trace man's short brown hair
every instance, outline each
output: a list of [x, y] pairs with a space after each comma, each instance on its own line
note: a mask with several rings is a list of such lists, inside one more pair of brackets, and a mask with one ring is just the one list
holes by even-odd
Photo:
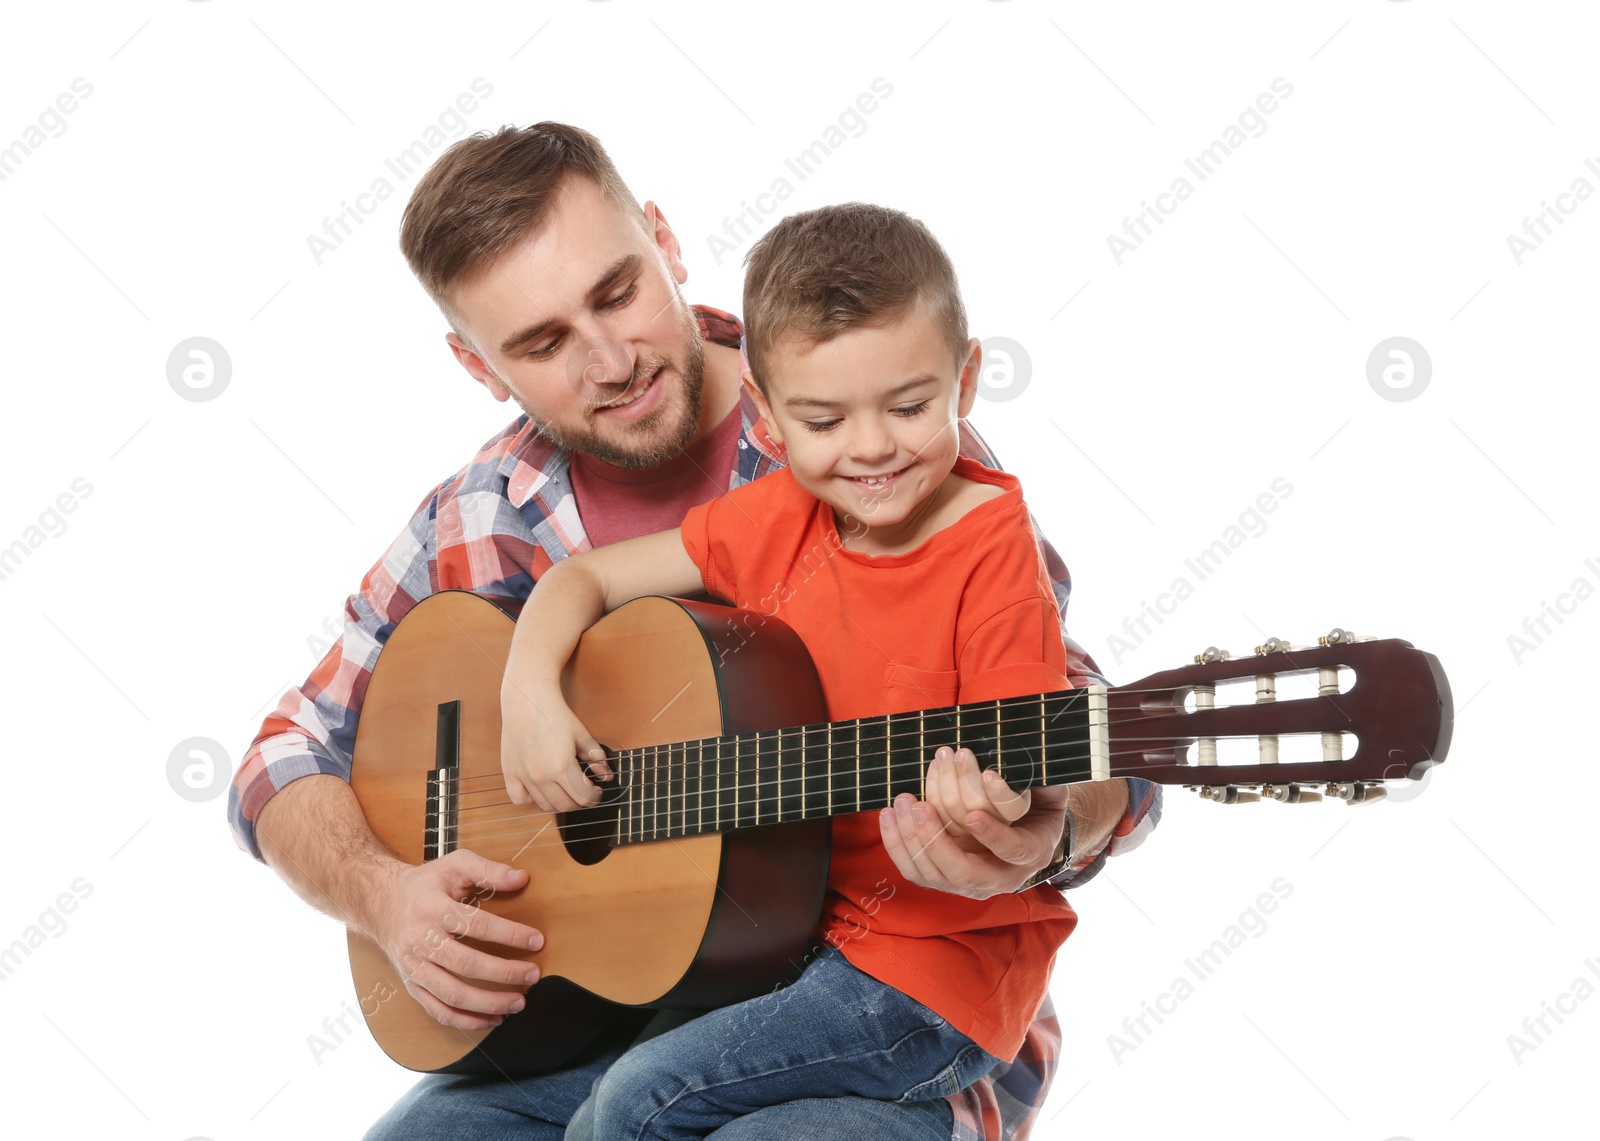
[[924, 303], [958, 363], [965, 359], [968, 343], [967, 318], [950, 258], [925, 224], [898, 210], [862, 203], [849, 203], [802, 212], [785, 218], [755, 244], [747, 256], [743, 300], [746, 352], [756, 386], [766, 393], [772, 349], [780, 340], [797, 339], [809, 348], [857, 327], [879, 327], [904, 317], [917, 303]]
[[447, 301], [452, 286], [477, 275], [524, 240], [543, 222], [558, 191], [572, 174], [589, 178], [614, 202], [644, 225], [641, 208], [596, 137], [580, 128], [548, 121], [521, 128], [507, 125], [494, 134], [480, 132], [454, 143], [429, 169], [411, 194], [401, 223], [400, 244], [403, 255], [427, 292], [454, 325], [456, 318]]

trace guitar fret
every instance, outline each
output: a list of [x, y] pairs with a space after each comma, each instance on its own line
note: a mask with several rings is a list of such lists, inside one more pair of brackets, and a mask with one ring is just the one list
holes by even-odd
[[1042, 697], [1039, 703], [1039, 737], [1041, 783], [1048, 783], [1048, 771], [1046, 767], [1048, 760], [1048, 754], [1046, 736], [1046, 725], [1045, 714], [1046, 702]]
[[679, 761], [675, 769], [675, 784], [677, 795], [677, 811], [671, 825], [673, 835], [682, 835], [688, 831], [688, 806], [690, 771], [689, 764], [690, 742], [681, 742], [678, 748]]
[[828, 731], [826, 725], [809, 725], [802, 729], [802, 743], [800, 749], [800, 762], [805, 773], [805, 783], [799, 807], [800, 817], [806, 819], [830, 816], [832, 811], [832, 775], [825, 752]]
[[672, 746], [670, 742], [663, 747], [664, 754], [662, 768], [662, 785], [663, 795], [661, 812], [662, 820], [660, 831], [663, 836], [668, 837], [672, 835], [672, 790], [673, 771]]
[[965, 743], [963, 738], [962, 717], [962, 710], [958, 705], [954, 712], [954, 728], [955, 738], [950, 747], [957, 752]]
[[827, 815], [833, 815], [832, 770], [833, 756], [833, 745], [832, 722], [827, 724], [826, 749], [827, 806]]
[[[1027, 701], [1017, 698], [1014, 704], [996, 702], [996, 725], [997, 739], [1001, 745], [997, 769], [1008, 784], [1017, 789], [1037, 787], [1043, 780], [1042, 757], [1037, 762], [1031, 745], [1033, 724], [1031, 708]], [[1005, 760], [1007, 753], [1010, 759], [1009, 764]]]
[[928, 720], [918, 708], [917, 715], [917, 768], [922, 771], [923, 792], [928, 784], [928, 763], [934, 757], [928, 750]]
[[807, 746], [806, 727], [802, 726], [800, 730], [800, 739], [798, 749], [797, 762], [800, 774], [800, 811], [795, 818], [802, 818], [808, 815], [807, 811], [809, 800], [809, 769], [806, 751]]
[[1001, 704], [997, 699], [994, 704], [995, 714], [995, 767], [1000, 776], [1004, 779], [1003, 756], [1003, 740], [1001, 716]]
[[671, 820], [671, 746], [669, 742], [658, 749], [657, 821], [656, 834], [661, 837], [669, 837]]
[[858, 813], [862, 809], [861, 746], [861, 719], [857, 718], [854, 723], [855, 734], [854, 736], [855, 778], [856, 800], [855, 809]]
[[[858, 720], [857, 760], [858, 772], [858, 787], [862, 786], [858, 802], [863, 799], [868, 807], [879, 807], [892, 804], [892, 739], [890, 735], [892, 718]], [[882, 737], [875, 737], [871, 731], [881, 727]], [[865, 774], [861, 770], [863, 757], [866, 761]]]
[[681, 770], [682, 790], [681, 809], [676, 831], [679, 835], [689, 834], [691, 813], [688, 801], [693, 793], [692, 785], [696, 771], [692, 766], [689, 754], [694, 746], [694, 742], [684, 742], [682, 746], [682, 765]]
[[654, 787], [655, 746], [647, 746], [645, 751], [648, 767], [642, 766], [640, 775], [641, 797], [643, 808], [640, 821], [640, 837], [641, 841], [653, 838], [654, 805], [653, 801]]
[[653, 814], [652, 827], [652, 836], [659, 839], [662, 834], [663, 824], [667, 813], [665, 796], [667, 788], [666, 775], [666, 764], [662, 757], [663, 749], [658, 746], [655, 751], [654, 766], [655, 767], [652, 803]]
[[682, 777], [682, 763], [675, 759], [673, 744], [668, 744], [667, 749], [667, 783], [668, 793], [666, 805], [666, 817], [665, 832], [668, 837], [676, 834], [681, 819]]

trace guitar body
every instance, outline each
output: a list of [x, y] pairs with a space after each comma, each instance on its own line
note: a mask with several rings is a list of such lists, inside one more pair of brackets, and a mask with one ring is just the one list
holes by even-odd
[[[452, 845], [530, 872], [526, 889], [473, 899], [472, 904], [542, 930], [547, 942], [538, 953], [483, 947], [496, 956], [526, 958], [542, 970], [523, 1011], [489, 1031], [467, 1032], [439, 1025], [414, 1001], [379, 946], [356, 932], [348, 935], [352, 974], [368, 1026], [389, 1057], [414, 1071], [521, 1074], [563, 1065], [609, 1026], [643, 1020], [654, 1007], [709, 1009], [764, 992], [798, 973], [820, 912], [828, 867], [830, 820], [824, 819], [612, 847], [601, 838], [614, 827], [611, 808], [548, 815], [507, 800], [500, 769], [501, 685], [514, 625], [507, 613], [475, 595], [451, 591], [428, 597], [396, 627], [377, 662], [362, 708], [350, 783], [373, 830], [400, 858], [417, 865], [425, 861], [431, 773], [441, 762], [440, 706], [460, 702], [452, 732], [459, 801]], [[778, 622], [751, 639], [726, 619], [733, 611], [711, 604], [648, 597], [620, 608], [586, 633], [563, 680], [570, 706], [600, 742], [612, 751], [826, 720], [821, 687], [802, 642]]]

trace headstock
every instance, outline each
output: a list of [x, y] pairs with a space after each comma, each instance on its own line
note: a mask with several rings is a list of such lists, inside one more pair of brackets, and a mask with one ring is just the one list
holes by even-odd
[[[1448, 681], [1438, 659], [1399, 639], [1360, 639], [1338, 628], [1311, 647], [1296, 647], [1273, 637], [1238, 660], [1214, 647], [1197, 656], [1193, 665], [1157, 673], [1108, 692], [1112, 772], [1196, 788], [1202, 797], [1224, 803], [1240, 803], [1267, 798], [1293, 803], [1321, 800], [1323, 792], [1353, 804], [1370, 803], [1384, 796], [1383, 781], [1421, 779], [1426, 770], [1445, 759], [1452, 735], [1453, 705]], [[1318, 737], [1321, 759], [1280, 759], [1281, 737]], [[1253, 763], [1219, 756], [1219, 741], [1256, 741]], [[1218, 693], [1254, 681], [1254, 703], [1217, 704]], [[1287, 681], [1307, 689], [1306, 696], [1283, 698], [1277, 691]], [[1354, 736], [1357, 747], [1346, 757], [1345, 734]]]

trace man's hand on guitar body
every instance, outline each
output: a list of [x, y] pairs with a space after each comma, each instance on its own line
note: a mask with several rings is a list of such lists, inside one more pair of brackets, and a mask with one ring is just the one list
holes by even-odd
[[[415, 999], [439, 1022], [471, 1031], [493, 1025], [523, 1004], [522, 993], [537, 974], [532, 964], [502, 958], [461, 944], [458, 935], [518, 950], [543, 947], [543, 934], [533, 927], [491, 914], [477, 905], [493, 891], [514, 891], [527, 885], [527, 873], [462, 849], [417, 866], [399, 859], [374, 835], [348, 782], [331, 775], [317, 774], [294, 781], [270, 801], [260, 816], [257, 833], [265, 860], [303, 899], [376, 943]], [[511, 991], [474, 985], [474, 980], [515, 986]]]
[[[407, 991], [439, 1023], [465, 1030], [480, 1030], [498, 1025], [505, 1015], [524, 1009], [523, 991], [540, 977], [536, 965], [504, 958], [467, 946], [461, 939], [534, 951], [543, 947], [543, 935], [537, 929], [491, 913], [478, 905], [497, 891], [514, 891], [527, 885], [527, 872], [460, 849], [418, 866], [398, 865], [379, 892], [380, 902], [373, 910], [369, 935], [378, 943], [405, 983]], [[505, 990], [474, 985], [477, 981], [504, 984], [516, 989]]]

